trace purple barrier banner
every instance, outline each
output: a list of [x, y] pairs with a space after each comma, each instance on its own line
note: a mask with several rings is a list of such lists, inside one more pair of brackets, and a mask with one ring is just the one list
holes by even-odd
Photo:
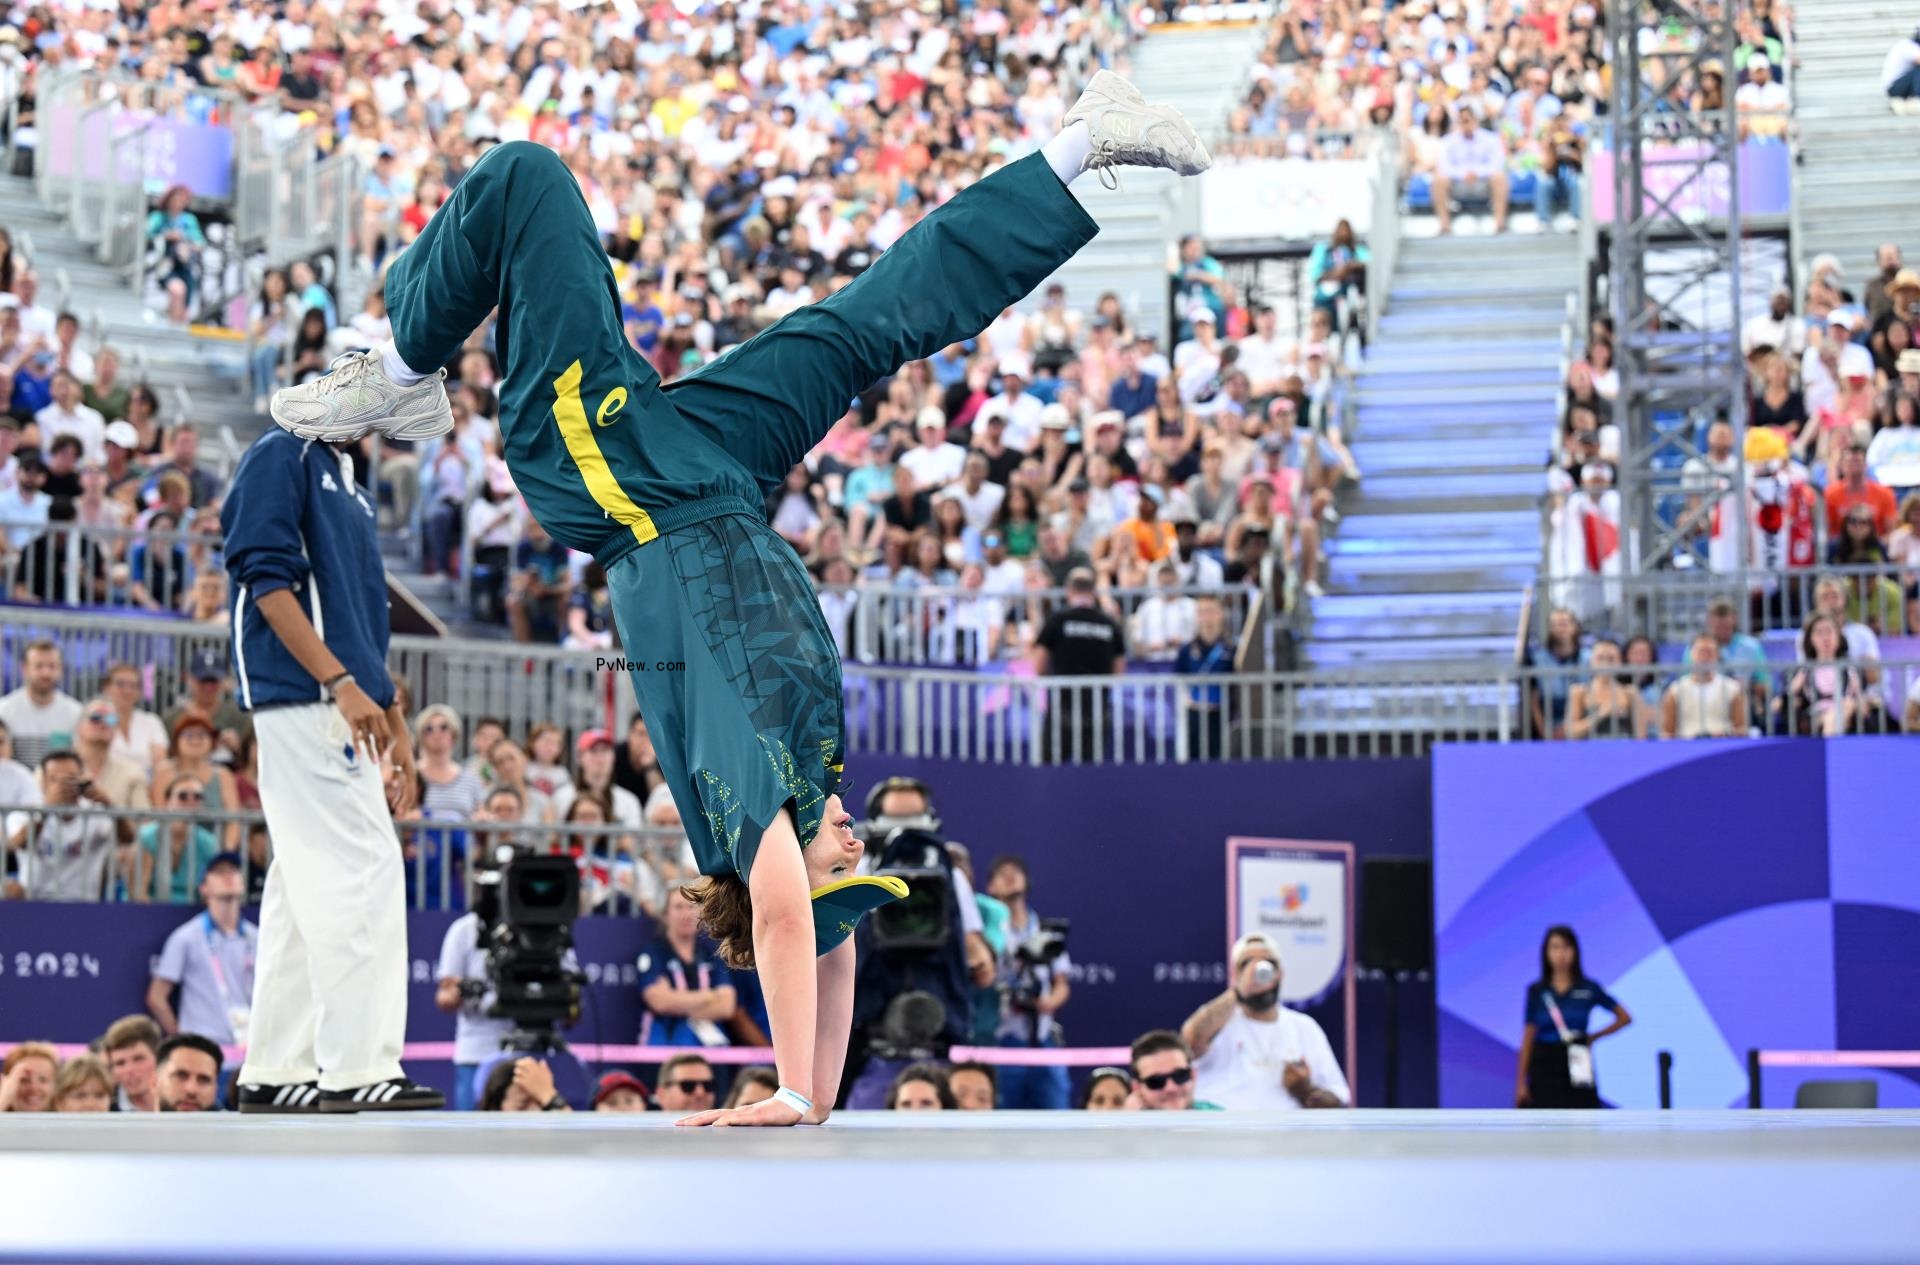
[[[198, 914], [191, 906], [72, 904], [0, 902], [0, 1040], [40, 1039], [84, 1043], [100, 1035], [114, 1019], [144, 1010], [144, 998], [154, 964], [170, 932]], [[650, 923], [639, 919], [592, 917], [576, 923], [577, 954], [589, 981], [582, 1021], [569, 1035], [578, 1040], [614, 1043], [636, 1040], [641, 1025], [636, 958], [653, 933]], [[457, 914], [414, 911], [408, 915], [409, 988], [407, 1041], [451, 1041], [454, 1017], [434, 1007], [435, 975], [442, 939]]]
[[[1434, 754], [1435, 924], [1438, 950], [1441, 1104], [1450, 1108], [1512, 1105], [1526, 989], [1538, 976], [1545, 929], [1567, 923], [1580, 938], [1583, 970], [1632, 1013], [1634, 1024], [1594, 1047], [1601, 1098], [1628, 1108], [1658, 1105], [1656, 1055], [1672, 1051], [1675, 1107], [1745, 1106], [1748, 1050], [1920, 1050], [1920, 845], [1909, 797], [1920, 774], [1920, 746], [1910, 737], [1848, 739], [1446, 746]], [[1881, 1107], [1920, 1107], [1920, 1072], [1868, 1068], [1832, 1074], [1878, 1080]], [[1793, 1077], [1762, 1076], [1767, 1107], [1793, 1106]]]
[[[233, 194], [233, 135], [225, 126], [168, 116], [151, 118], [144, 148], [144, 172], [138, 173], [144, 190], [156, 195], [177, 184], [186, 186], [196, 197], [220, 200]], [[130, 111], [94, 112], [82, 126], [79, 107], [63, 103], [49, 109], [44, 124], [45, 134], [41, 149], [53, 177], [65, 179], [105, 180], [111, 157], [111, 141], [138, 126], [147, 116]], [[130, 169], [115, 173], [118, 183], [133, 183], [136, 173]]]
[[[1704, 147], [1696, 142], [1649, 145], [1645, 171], [1648, 184], [1644, 213], [1653, 214], [1657, 205], [1653, 196], [1672, 197], [1683, 181], [1691, 181], [1672, 202], [1673, 209], [1684, 214], [1700, 214], [1710, 218], [1726, 216], [1728, 205], [1728, 180], [1724, 165], [1715, 165], [1700, 174], [1689, 160], [1704, 152]], [[1789, 147], [1779, 142], [1749, 141], [1740, 145], [1737, 159], [1741, 216], [1784, 215], [1790, 212], [1792, 168]], [[1589, 155], [1583, 179], [1591, 185], [1593, 212], [1600, 223], [1614, 221], [1614, 159], [1611, 151], [1597, 147]]]

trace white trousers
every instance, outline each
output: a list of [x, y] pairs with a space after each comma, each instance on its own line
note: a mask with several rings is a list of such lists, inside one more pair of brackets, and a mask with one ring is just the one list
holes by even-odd
[[263, 898], [247, 1060], [239, 1076], [243, 1084], [282, 1085], [314, 1081], [327, 1090], [348, 1089], [398, 1077], [406, 1016], [407, 952], [403, 866], [377, 764], [353, 747], [348, 724], [336, 705], [319, 703], [264, 710], [255, 716], [260, 795], [274, 851]]

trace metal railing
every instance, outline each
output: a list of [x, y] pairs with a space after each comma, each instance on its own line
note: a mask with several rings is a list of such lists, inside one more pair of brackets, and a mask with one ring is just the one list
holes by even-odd
[[1891, 564], [1873, 565], [1761, 570], [1724, 574], [1703, 570], [1662, 571], [1630, 576], [1541, 574], [1539, 590], [1543, 597], [1534, 626], [1534, 636], [1544, 636], [1546, 615], [1555, 607], [1603, 614], [1584, 620], [1588, 632], [1644, 633], [1663, 643], [1682, 642], [1704, 630], [1709, 604], [1723, 598], [1733, 601], [1741, 629], [1751, 632], [1796, 632], [1817, 609], [1817, 588], [1824, 579], [1839, 580], [1845, 592], [1845, 621], [1865, 624], [1882, 638], [1920, 635], [1906, 591], [1917, 579], [1914, 571]]
[[1401, 175], [1397, 145], [1382, 145], [1376, 155], [1373, 185], [1373, 211], [1367, 238], [1368, 251], [1366, 320], [1369, 345], [1377, 342], [1380, 320], [1386, 306], [1397, 264], [1401, 235], [1399, 192]]
[[[1596, 706], [1588, 739], [1662, 735], [1666, 691], [1689, 673], [1681, 664], [1606, 671], [1585, 667], [1376, 667], [1208, 676], [1140, 675], [1086, 678], [989, 677], [973, 673], [847, 665], [847, 742], [851, 754], [951, 759], [1038, 767], [1065, 764], [1179, 764], [1204, 761], [1412, 757], [1442, 742], [1522, 742], [1565, 738], [1574, 689], [1606, 701], [1607, 691], [1593, 689], [1599, 678], [1628, 683], [1639, 702], [1628, 709]], [[1800, 667], [1788, 664], [1723, 666], [1718, 673], [1737, 682], [1744, 709], [1737, 727], [1708, 717], [1706, 734], [1785, 736], [1821, 732], [1825, 714], [1819, 681], [1802, 688]], [[1920, 719], [1920, 661], [1852, 665], [1840, 691], [1849, 710], [1844, 732], [1891, 733]], [[1678, 694], [1674, 720], [1684, 727], [1698, 714], [1697, 700]]]
[[207, 518], [212, 529], [156, 530], [0, 519], [0, 578], [5, 582], [0, 601], [133, 612], [184, 614], [197, 576], [208, 569], [221, 576], [224, 604], [225, 576], [217, 519]]
[[[859, 662], [958, 666], [1020, 657], [1025, 644], [1009, 631], [1009, 625], [1024, 625], [1035, 632], [1051, 613], [1068, 605], [1068, 590], [1054, 587], [998, 592], [949, 586], [897, 588], [878, 584], [855, 586], [847, 649], [849, 659]], [[1097, 600], [1102, 609], [1128, 625], [1128, 659], [1173, 659], [1178, 643], [1192, 636], [1195, 600], [1206, 596], [1223, 604], [1227, 637], [1236, 636], [1246, 617], [1251, 591], [1246, 585], [1214, 589], [1193, 586], [1112, 588], [1100, 591]], [[1157, 632], [1178, 631], [1173, 647], [1147, 651], [1138, 646], [1138, 634], [1148, 622]], [[990, 650], [983, 644], [988, 628], [1001, 631], [997, 646]]]
[[[671, 885], [697, 877], [685, 834], [679, 829], [579, 822], [504, 822], [487, 819], [435, 819], [414, 813], [393, 822], [395, 845], [402, 853], [409, 909], [453, 910], [470, 908], [476, 855], [508, 846], [538, 853], [565, 853], [577, 857], [582, 869], [582, 913], [657, 917]], [[255, 859], [251, 835], [265, 832], [269, 858], [272, 842], [263, 813], [237, 810], [164, 810], [83, 804], [42, 804], [0, 804], [0, 829], [22, 856], [18, 895], [26, 899], [46, 899], [45, 879], [36, 874], [33, 841], [49, 822], [70, 823], [80, 818], [108, 823], [99, 834], [78, 845], [93, 852], [100, 869], [100, 888], [80, 898], [115, 903], [199, 904], [200, 871], [217, 851], [236, 851], [249, 886], [262, 862]]]

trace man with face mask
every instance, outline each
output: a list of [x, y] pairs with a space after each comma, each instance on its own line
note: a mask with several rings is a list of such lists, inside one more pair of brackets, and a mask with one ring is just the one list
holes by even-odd
[[1253, 932], [1242, 936], [1231, 949], [1230, 989], [1197, 1009], [1180, 1030], [1195, 1056], [1194, 1069], [1210, 1100], [1229, 1110], [1325, 1108], [1347, 1106], [1351, 1095], [1324, 1031], [1310, 1016], [1279, 1006], [1282, 971], [1276, 944], [1265, 933]]

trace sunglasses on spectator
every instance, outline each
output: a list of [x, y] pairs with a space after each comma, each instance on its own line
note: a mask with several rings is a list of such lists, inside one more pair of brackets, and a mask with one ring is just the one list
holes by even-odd
[[704, 1093], [709, 1094], [713, 1092], [714, 1081], [710, 1078], [705, 1079], [679, 1079], [662, 1083], [662, 1088], [671, 1087], [677, 1088], [680, 1092], [689, 1094]]
[[90, 723], [102, 724], [111, 726], [117, 723], [117, 715], [112, 712], [96, 711], [87, 713], [86, 718]]
[[195, 803], [204, 801], [204, 795], [201, 791], [181, 790], [174, 792], [173, 797], [176, 801]]
[[1180, 1068], [1172, 1072], [1139, 1078], [1142, 1085], [1149, 1090], [1157, 1092], [1166, 1088], [1169, 1083], [1182, 1086], [1191, 1082], [1193, 1075], [1191, 1068]]

